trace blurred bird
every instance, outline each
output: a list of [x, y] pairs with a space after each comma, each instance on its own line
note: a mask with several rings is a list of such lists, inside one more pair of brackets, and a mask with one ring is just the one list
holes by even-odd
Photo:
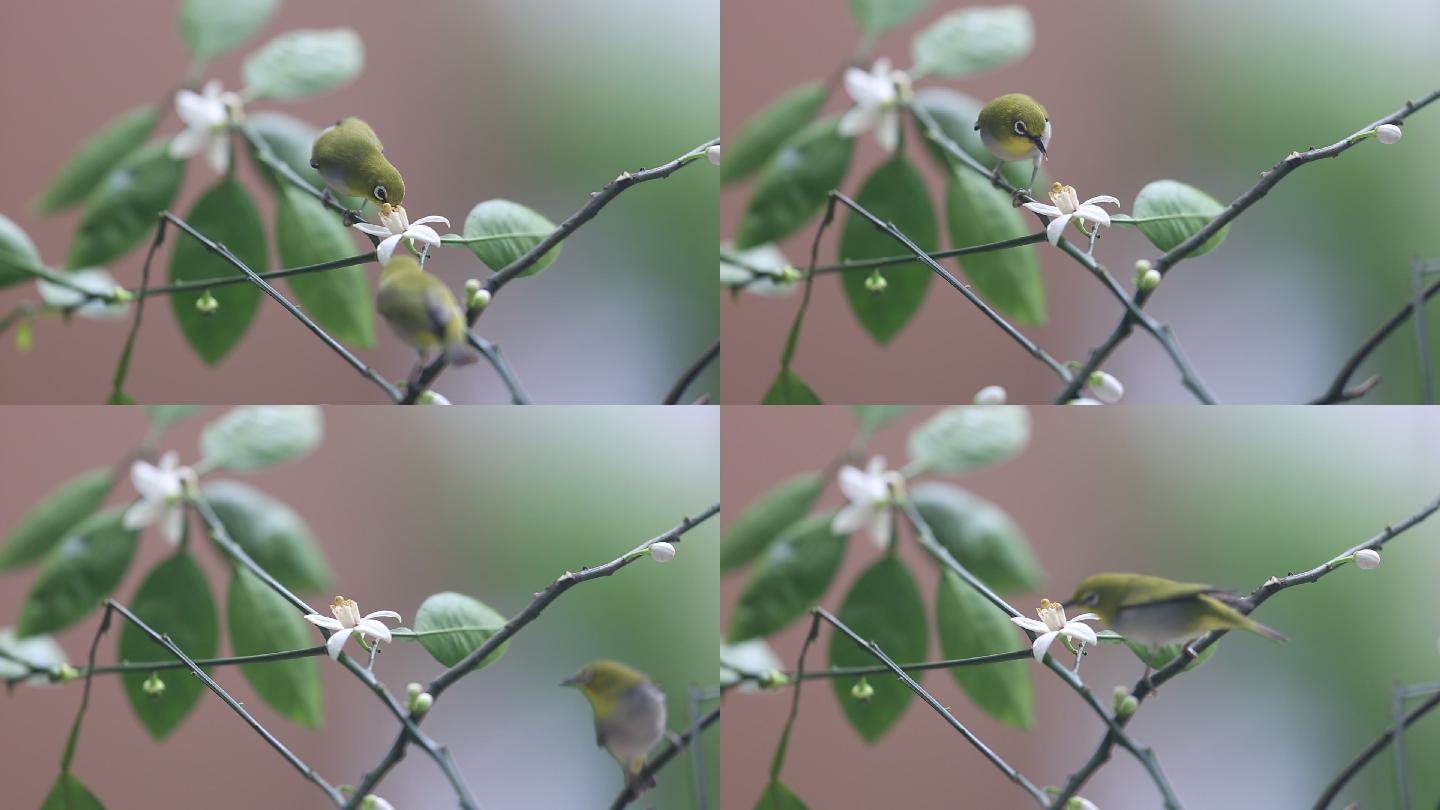
[[581, 691], [593, 707], [597, 743], [611, 754], [622, 767], [627, 785], [637, 793], [655, 785], [653, 777], [639, 782], [647, 753], [666, 732], [666, 707], [664, 691], [646, 675], [624, 664], [609, 660], [598, 660], [587, 664], [574, 675], [562, 682], [560, 686], [573, 686]]
[[[1033, 159], [1034, 166], [1026, 191], [1033, 184], [1040, 162], [1048, 156], [1047, 149], [1052, 132], [1046, 109], [1027, 94], [1011, 93], [994, 98], [983, 107], [974, 126], [986, 148], [1003, 162], [1019, 162]], [[992, 180], [998, 179], [1000, 167], [997, 163]]]
[[313, 145], [310, 165], [317, 170], [331, 190], [338, 194], [367, 198], [385, 211], [387, 205], [401, 205], [405, 195], [405, 185], [400, 173], [383, 155], [384, 149], [372, 128], [360, 118], [349, 117], [322, 131]]
[[414, 256], [396, 252], [386, 263], [380, 277], [377, 298], [378, 311], [398, 337], [417, 351], [424, 362], [434, 353], [443, 354], [448, 362], [459, 365], [471, 363], [478, 359], [478, 353], [467, 344], [467, 325], [464, 313], [452, 292], [441, 280], [423, 270]]
[[1205, 584], [1183, 583], [1158, 577], [1136, 574], [1104, 573], [1089, 577], [1080, 583], [1065, 607], [1082, 606], [1094, 612], [1110, 628], [1129, 640], [1152, 648], [1193, 639], [1212, 630], [1246, 630], [1274, 640], [1283, 641], [1286, 636], [1246, 616], [1230, 604], [1239, 599], [1238, 595]]

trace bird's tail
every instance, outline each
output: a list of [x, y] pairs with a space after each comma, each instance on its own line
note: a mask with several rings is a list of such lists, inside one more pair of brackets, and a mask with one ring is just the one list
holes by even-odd
[[1246, 629], [1275, 641], [1287, 641], [1288, 637], [1276, 630], [1258, 622], [1246, 616]]
[[445, 359], [449, 364], [460, 366], [472, 364], [479, 360], [480, 356], [476, 350], [467, 344], [463, 343], [449, 344], [445, 354]]

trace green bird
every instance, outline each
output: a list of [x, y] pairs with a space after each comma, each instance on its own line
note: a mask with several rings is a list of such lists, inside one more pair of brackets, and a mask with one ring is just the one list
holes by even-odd
[[627, 784], [637, 793], [656, 784], [652, 778], [639, 782], [648, 751], [666, 734], [666, 708], [665, 695], [660, 686], [644, 674], [624, 664], [610, 660], [597, 660], [587, 664], [559, 685], [578, 688], [593, 707], [597, 744], [606, 749], [620, 764]]
[[[1047, 148], [1053, 131], [1045, 108], [1027, 94], [1013, 93], [994, 98], [983, 107], [974, 126], [986, 148], [1003, 162], [1033, 161], [1034, 166], [1027, 188], [1033, 183], [1041, 161], [1048, 157]], [[1000, 166], [997, 165], [992, 179], [998, 179]]]
[[1129, 640], [1152, 648], [1190, 640], [1212, 630], [1246, 630], [1277, 641], [1286, 640], [1284, 635], [1252, 619], [1232, 606], [1239, 596], [1206, 584], [1184, 583], [1147, 575], [1119, 573], [1104, 573], [1088, 577], [1077, 586], [1074, 594], [1065, 606], [1082, 606], [1092, 611], [1109, 627]]
[[389, 205], [399, 206], [405, 197], [405, 185], [400, 173], [383, 154], [384, 148], [372, 128], [360, 118], [349, 117], [322, 131], [313, 145], [310, 165], [317, 170], [331, 190], [338, 194], [367, 198], [385, 211]]
[[376, 308], [398, 337], [417, 351], [423, 362], [436, 353], [443, 354], [448, 362], [459, 365], [471, 363], [478, 359], [478, 353], [467, 344], [467, 325], [464, 312], [450, 289], [435, 276], [424, 271], [414, 256], [396, 252], [385, 264], [379, 280]]

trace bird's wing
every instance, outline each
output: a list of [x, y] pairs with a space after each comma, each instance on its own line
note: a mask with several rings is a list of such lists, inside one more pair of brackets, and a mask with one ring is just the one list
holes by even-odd
[[1208, 584], [1194, 583], [1175, 583], [1161, 578], [1140, 576], [1129, 588], [1120, 605], [1121, 609], [1143, 606], [1150, 606], [1192, 598], [1198, 595], [1226, 593]]
[[458, 305], [449, 289], [441, 283], [428, 284], [425, 293], [426, 309], [433, 332], [439, 336], [445, 337], [453, 319], [459, 316]]

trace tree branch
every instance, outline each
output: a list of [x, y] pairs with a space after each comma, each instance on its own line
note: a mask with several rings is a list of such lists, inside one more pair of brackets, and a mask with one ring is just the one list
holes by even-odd
[[[1396, 729], [1393, 725], [1357, 755], [1327, 786], [1315, 803], [1314, 810], [1325, 810], [1350, 780], [1371, 760], [1380, 753], [1395, 739]], [[1403, 728], [1407, 728], [1421, 717], [1440, 705], [1440, 692], [1437, 693], [1413, 710], [1403, 715], [1399, 724]]]
[[720, 355], [720, 342], [718, 338], [706, 351], [683, 372], [667, 393], [662, 404], [669, 405], [678, 404], [685, 391], [704, 370], [708, 366]]
[[[1396, 330], [1414, 314], [1416, 302], [1411, 300], [1372, 333], [1343, 366], [1325, 392], [1308, 403], [1319, 405], [1343, 403], [1363, 396], [1380, 381], [1378, 375], [1370, 377], [1353, 387], [1349, 387], [1349, 381], [1361, 364]], [[1421, 300], [1426, 302], [1440, 290], [1440, 280], [1424, 289]]]

